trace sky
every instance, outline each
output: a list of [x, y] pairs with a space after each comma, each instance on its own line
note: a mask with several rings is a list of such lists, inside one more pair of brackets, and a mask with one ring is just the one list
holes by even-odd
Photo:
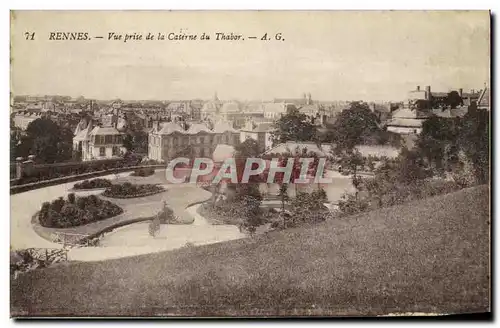
[[[173, 12], [163, 11], [14, 11], [11, 18], [11, 92], [15, 95], [65, 95], [98, 99], [147, 100], [210, 99], [216, 91], [221, 100], [267, 100], [278, 98], [300, 98], [305, 93], [311, 93], [313, 100], [352, 100], [379, 101], [404, 100], [409, 90], [430, 85], [436, 91], [481, 89], [490, 80], [490, 19], [488, 11], [374, 11], [244, 12], [212, 11]], [[107, 40], [108, 33], [124, 34], [137, 33], [146, 36], [150, 31], [153, 35], [174, 33], [197, 34], [197, 41], [144, 40], [139, 41]], [[91, 39], [84, 41], [67, 41], [48, 40], [51, 32], [86, 32]], [[215, 41], [216, 32], [242, 34], [243, 41]], [[35, 40], [26, 40], [25, 32], [35, 32]], [[211, 40], [198, 40], [202, 33], [210, 34]], [[265, 32], [272, 40], [260, 41]], [[275, 40], [276, 33], [281, 33], [283, 40]]]

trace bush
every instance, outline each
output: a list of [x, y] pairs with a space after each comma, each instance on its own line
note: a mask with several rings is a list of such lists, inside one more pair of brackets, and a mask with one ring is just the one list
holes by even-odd
[[160, 212], [158, 216], [159, 216], [160, 224], [170, 224], [175, 223], [177, 222], [177, 218], [174, 214], [173, 210], [170, 208], [166, 206], [164, 206], [163, 210]]
[[131, 175], [134, 176], [145, 177], [153, 175], [155, 172], [154, 168], [142, 168], [134, 171]]
[[160, 221], [159, 217], [157, 217], [151, 221], [148, 227], [149, 232], [150, 236], [155, 237], [159, 233], [160, 229]]
[[440, 179], [421, 179], [415, 180], [410, 183], [405, 183], [391, 176], [377, 174], [373, 179], [363, 179], [363, 191], [356, 195], [350, 194], [344, 194], [342, 198], [339, 202], [339, 209], [343, 215], [349, 215], [371, 210], [402, 204], [411, 201], [439, 195], [449, 193], [461, 189], [463, 186], [454, 181], [448, 181]]
[[58, 199], [54, 200], [51, 204], [50, 208], [55, 211], [58, 212], [60, 212], [65, 203], [63, 197], [59, 197]]
[[86, 197], [78, 197], [71, 202], [69, 195], [67, 201], [63, 201], [62, 197], [50, 203], [47, 202], [43, 204], [38, 216], [40, 224], [45, 227], [56, 228], [65, 228], [78, 226], [105, 219], [115, 216], [123, 212], [122, 208], [108, 201], [102, 200], [94, 195]]
[[291, 217], [284, 226], [288, 227], [298, 225], [305, 223], [317, 223], [325, 220], [328, 210], [323, 203], [327, 201], [327, 197], [326, 193], [323, 189], [319, 189], [312, 192], [313, 193], [298, 192], [297, 196], [293, 198], [290, 204], [291, 206]]
[[73, 193], [69, 193], [68, 196], [68, 200], [71, 204], [75, 204], [75, 194]]
[[121, 184], [115, 184], [110, 187], [106, 189], [102, 195], [107, 197], [114, 198], [130, 198], [146, 196], [162, 192], [165, 190], [163, 187], [156, 185], [149, 184], [137, 185], [132, 184], [128, 182]]
[[74, 189], [90, 189], [107, 188], [111, 186], [112, 185], [111, 181], [107, 179], [97, 178], [98, 179], [89, 180], [85, 180], [81, 182], [74, 185]]

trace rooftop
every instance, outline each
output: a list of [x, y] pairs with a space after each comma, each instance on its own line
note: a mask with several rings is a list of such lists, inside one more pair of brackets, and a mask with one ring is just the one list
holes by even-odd
[[122, 133], [115, 128], [113, 127], [102, 127], [96, 126], [90, 133], [90, 135], [121, 135], [124, 133]]

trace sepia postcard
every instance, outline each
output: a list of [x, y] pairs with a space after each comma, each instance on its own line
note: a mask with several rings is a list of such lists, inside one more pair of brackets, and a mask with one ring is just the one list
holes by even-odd
[[491, 319], [490, 208], [490, 11], [10, 11], [10, 312], [12, 318], [41, 317], [395, 317], [476, 315]]

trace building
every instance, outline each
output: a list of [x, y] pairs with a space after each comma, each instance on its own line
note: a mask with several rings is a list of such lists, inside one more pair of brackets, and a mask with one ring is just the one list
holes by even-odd
[[45, 116], [40, 112], [23, 111], [19, 111], [13, 115], [13, 119], [14, 125], [24, 131], [26, 130], [29, 124], [39, 118], [41, 118]]
[[458, 89], [457, 93], [462, 97], [462, 104], [454, 109], [447, 105], [448, 92], [432, 92], [430, 86], [426, 86], [425, 90], [421, 90], [418, 85], [416, 89], [408, 92], [408, 100], [399, 108], [392, 113], [392, 119], [388, 120], [386, 125], [388, 131], [394, 132], [399, 134], [414, 135], [421, 133], [423, 123], [430, 117], [436, 116], [446, 118], [463, 117], [472, 105], [479, 104], [482, 100], [484, 108], [489, 107], [489, 100], [485, 100], [488, 88], [486, 88], [480, 92], [476, 92], [464, 93], [462, 89]]
[[240, 130], [240, 142], [242, 143], [248, 139], [254, 139], [259, 144], [259, 148], [261, 152], [265, 152], [267, 150], [271, 148], [273, 143], [272, 140], [273, 123], [264, 123], [256, 124], [252, 121], [248, 121], [246, 125]]
[[214, 123], [212, 129], [204, 123], [188, 123], [190, 124], [187, 130], [182, 127], [179, 123], [173, 122], [168, 122], [154, 127], [149, 134], [148, 153], [148, 158], [162, 162], [167, 162], [172, 159], [178, 157], [186, 157], [190, 158], [197, 157], [212, 157], [214, 151], [217, 145], [222, 144], [233, 146], [237, 145], [240, 140], [240, 132], [231, 127], [229, 122], [219, 121]]
[[205, 102], [200, 110], [200, 119], [203, 120], [211, 118], [215, 118], [218, 113], [219, 113], [219, 109], [222, 107], [222, 103], [219, 99], [217, 95], [217, 93], [215, 93], [213, 99], [209, 100], [210, 101]]
[[75, 129], [75, 135], [73, 139], [73, 149], [80, 152], [82, 161], [98, 160], [122, 157], [125, 154], [126, 150], [123, 145], [125, 134], [121, 132], [114, 126], [103, 126], [105, 127], [94, 126], [94, 122], [91, 120], [82, 120]]
[[185, 117], [191, 120], [195, 120], [197, 121], [201, 119], [201, 107], [198, 103], [189, 101], [178, 101], [176, 102], [172, 102], [167, 105], [166, 110], [168, 112], [172, 115], [180, 115]]
[[281, 117], [286, 114], [289, 107], [286, 103], [264, 103], [263, 106], [263, 110], [264, 116], [266, 119], [273, 120], [277, 120]]

